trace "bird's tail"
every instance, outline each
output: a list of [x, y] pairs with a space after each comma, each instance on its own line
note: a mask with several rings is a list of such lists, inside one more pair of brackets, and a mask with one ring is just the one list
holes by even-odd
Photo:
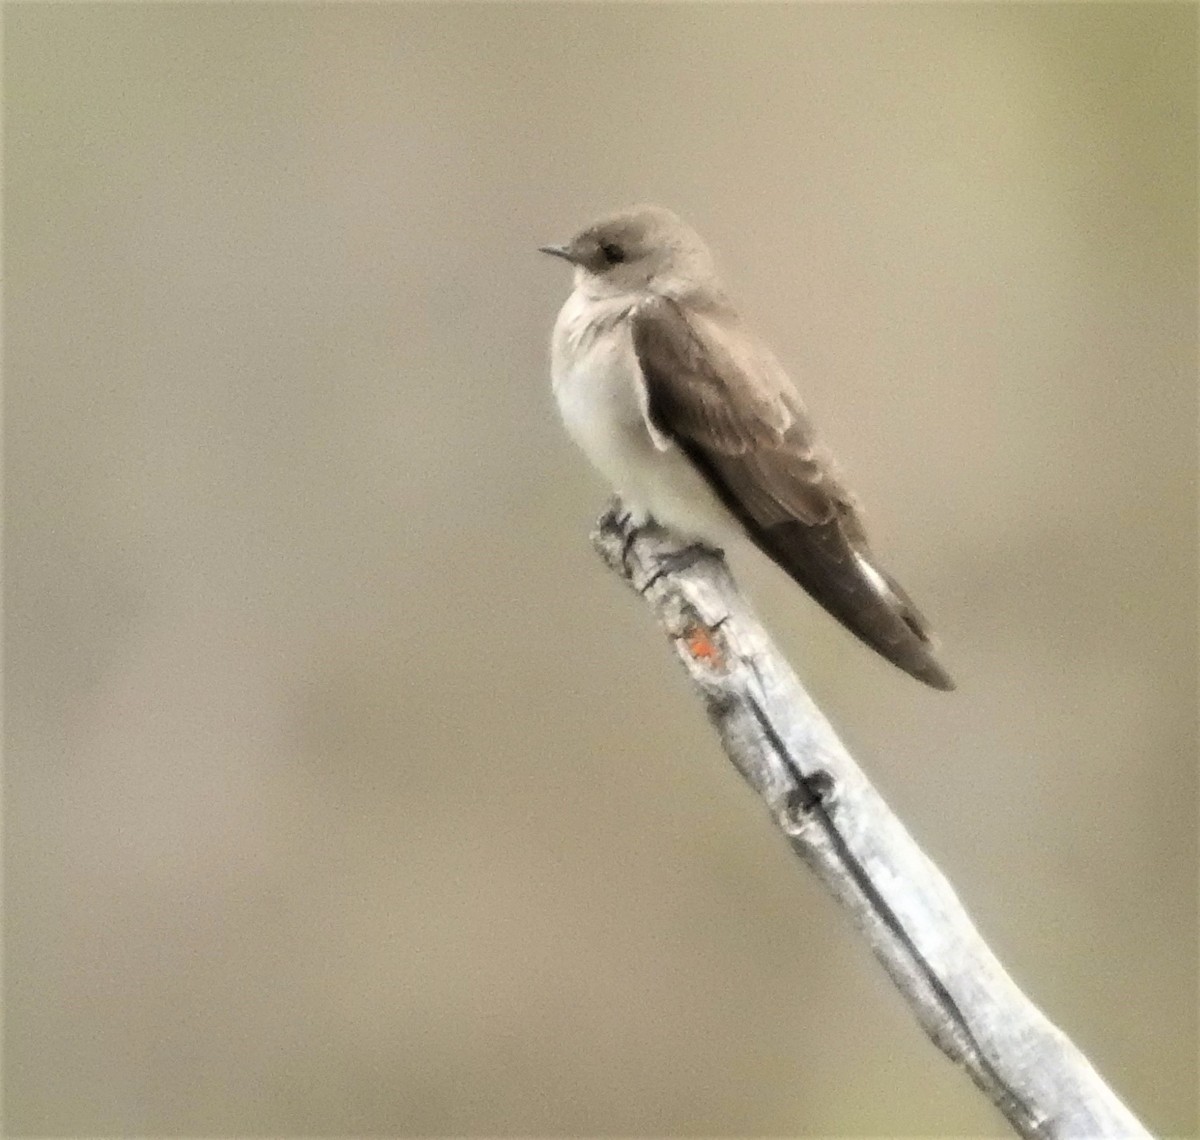
[[928, 624], [899, 584], [875, 565], [869, 551], [852, 547], [835, 518], [826, 523], [816, 525], [793, 521], [751, 529], [750, 536], [758, 547], [797, 582], [828, 612], [866, 644], [912, 676], [939, 690], [954, 690], [954, 681], [935, 658], [935, 644]]

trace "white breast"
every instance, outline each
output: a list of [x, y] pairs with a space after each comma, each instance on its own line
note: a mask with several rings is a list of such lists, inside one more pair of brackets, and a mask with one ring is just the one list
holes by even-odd
[[644, 383], [632, 341], [629, 317], [636, 299], [626, 298], [596, 299], [576, 291], [569, 297], [558, 316], [552, 344], [552, 375], [554, 392], [568, 433], [635, 514], [647, 515], [684, 536], [722, 547], [736, 528], [705, 483], [679, 449], [652, 428], [647, 418]]

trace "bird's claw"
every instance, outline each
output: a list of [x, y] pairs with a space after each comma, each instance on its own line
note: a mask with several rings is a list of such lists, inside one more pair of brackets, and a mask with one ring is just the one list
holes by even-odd
[[628, 560], [634, 544], [641, 533], [642, 525], [633, 524], [632, 512], [624, 511], [620, 518], [619, 525], [624, 533], [621, 555], [621, 564], [627, 577], [632, 577], [632, 570]]
[[665, 576], [683, 571], [708, 558], [723, 558], [723, 551], [698, 542], [661, 555], [656, 558], [654, 571], [641, 587], [643, 593], [650, 588]]

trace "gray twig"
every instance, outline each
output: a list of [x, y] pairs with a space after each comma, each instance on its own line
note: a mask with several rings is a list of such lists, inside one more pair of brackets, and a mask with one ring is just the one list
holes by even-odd
[[760, 797], [792, 846], [849, 914], [935, 1044], [966, 1071], [1023, 1138], [1082, 1140], [1149, 1135], [1074, 1046], [1021, 992], [982, 940], [944, 877], [922, 852], [855, 763], [738, 592], [722, 558], [701, 550], [686, 549], [654, 525], [633, 530], [616, 500], [599, 522], [592, 540], [605, 561], [647, 601], [699, 691], [729, 759]]

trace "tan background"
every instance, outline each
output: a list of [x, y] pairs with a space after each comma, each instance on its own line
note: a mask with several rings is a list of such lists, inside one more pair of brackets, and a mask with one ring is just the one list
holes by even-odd
[[532, 251], [606, 209], [641, 199], [672, 204], [712, 240], [735, 292], [793, 370], [870, 511], [879, 548], [939, 627], [961, 691], [936, 695], [870, 656], [756, 556], [738, 551], [734, 563], [769, 624], [853, 749], [954, 882], [1003, 960], [1156, 1131], [1197, 1130], [1195, 7], [6, 6], [7, 585], [6, 1080], [9, 1134], [1005, 1134], [997, 1117], [920, 1035], [896, 996], [727, 766], [648, 616], [597, 563], [585, 538], [604, 491], [560, 433], [546, 382], [545, 343], [567, 273]]

